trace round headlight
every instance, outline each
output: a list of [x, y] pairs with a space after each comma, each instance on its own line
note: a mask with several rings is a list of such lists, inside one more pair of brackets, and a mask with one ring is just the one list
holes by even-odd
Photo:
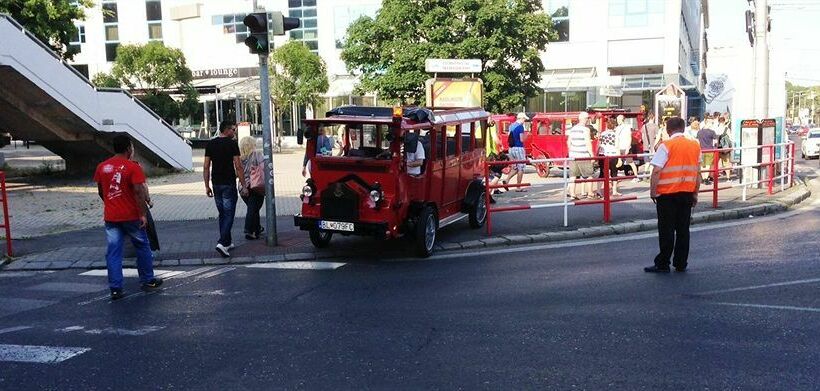
[[305, 185], [302, 189], [302, 195], [306, 197], [311, 197], [313, 194], [313, 189], [311, 186], [307, 185]]
[[369, 195], [371, 200], [371, 201], [376, 202], [380, 201], [382, 197], [382, 195], [380, 191], [376, 190], [371, 190]]

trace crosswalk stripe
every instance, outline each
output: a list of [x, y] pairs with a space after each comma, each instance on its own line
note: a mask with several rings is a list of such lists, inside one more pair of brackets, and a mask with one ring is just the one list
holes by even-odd
[[76, 347], [60, 347], [46, 346], [24, 345], [0, 344], [0, 362], [44, 363], [49, 364], [59, 363], [66, 360], [91, 350], [90, 348]]
[[[183, 271], [164, 270], [156, 269], [154, 271], [155, 276], [164, 277], [166, 278], [172, 276], [184, 273]], [[78, 274], [81, 276], [107, 276], [107, 269], [95, 269]], [[123, 277], [139, 277], [138, 270], [134, 268], [123, 268]]]
[[224, 267], [219, 269], [197, 276], [196, 280], [200, 280], [213, 277], [222, 274], [235, 270], [236, 270], [236, 267]]
[[246, 267], [251, 268], [287, 269], [300, 270], [334, 270], [346, 265], [346, 263], [334, 262], [311, 262], [307, 261], [305, 262], [283, 262], [259, 263], [247, 265]]
[[29, 329], [33, 327], [31, 326], [17, 326], [13, 327], [10, 327], [2, 329], [0, 329], [0, 334], [10, 333], [14, 332]]

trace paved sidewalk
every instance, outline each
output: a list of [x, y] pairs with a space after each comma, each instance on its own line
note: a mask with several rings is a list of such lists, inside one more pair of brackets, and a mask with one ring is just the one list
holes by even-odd
[[[290, 216], [281, 216], [276, 219], [279, 230], [279, 247], [266, 247], [263, 241], [247, 241], [241, 236], [243, 220], [238, 218], [234, 226], [234, 237], [238, 247], [232, 251], [233, 258], [225, 259], [218, 256], [214, 249], [217, 233], [216, 220], [178, 221], [161, 221], [157, 223], [162, 249], [156, 256], [156, 264], [164, 266], [266, 262], [354, 257], [376, 261], [407, 257], [410, 243], [406, 240], [378, 241], [369, 238], [334, 236], [329, 249], [317, 250], [312, 246], [306, 233], [295, 229]], [[572, 207], [570, 227], [562, 227], [562, 210], [547, 209], [505, 213], [494, 216], [494, 235], [487, 236], [485, 230], [469, 230], [465, 221], [443, 228], [439, 234], [438, 251], [466, 249], [565, 240], [652, 230], [657, 229], [653, 204], [645, 200], [613, 205], [613, 224], [601, 224], [601, 206], [586, 206]], [[101, 228], [91, 228], [78, 231], [14, 241], [19, 257], [5, 266], [3, 270], [32, 270], [78, 268], [104, 268], [105, 241]], [[783, 211], [811, 196], [811, 187], [807, 184], [798, 184], [793, 188], [773, 196], [754, 194], [747, 203], [736, 199], [722, 199], [720, 209], [713, 209], [704, 198], [693, 215], [694, 224], [700, 223], [762, 215]], [[135, 260], [129, 257], [124, 264], [128, 266], [134, 265]]]

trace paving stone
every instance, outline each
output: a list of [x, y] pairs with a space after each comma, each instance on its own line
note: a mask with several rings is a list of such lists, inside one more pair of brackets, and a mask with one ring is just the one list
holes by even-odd
[[439, 244], [441, 247], [443, 251], [453, 250], [457, 250], [462, 249], [461, 245], [460, 243], [446, 242], [440, 242]]
[[58, 270], [66, 269], [70, 268], [74, 262], [72, 261], [68, 261], [62, 260], [64, 261], [53, 261], [49, 266], [50, 269], [60, 269]]
[[290, 254], [284, 254], [285, 260], [290, 261], [310, 260], [314, 260], [316, 258], [314, 253], [294, 253]]
[[161, 260], [160, 265], [163, 267], [175, 266], [179, 266], [180, 262], [180, 260], [176, 259], [168, 259], [166, 260]]
[[483, 248], [487, 245], [485, 243], [479, 240], [472, 240], [470, 241], [462, 242], [460, 243], [463, 249], [468, 249]]
[[202, 264], [207, 265], [221, 265], [230, 263], [230, 258], [224, 258], [220, 257], [218, 258], [206, 258], [201, 260]]
[[47, 270], [50, 266], [51, 262], [28, 262], [26, 265], [26, 270]]
[[26, 268], [27, 262], [18, 260], [11, 263], [7, 265], [2, 268], [4, 270], [22, 270]]
[[203, 264], [203, 260], [199, 258], [190, 258], [188, 259], [180, 259], [179, 261], [179, 265], [182, 266], [201, 265]]
[[236, 257], [230, 259], [230, 263], [233, 264], [247, 264], [254, 263], [254, 261], [255, 261], [253, 257]]
[[489, 238], [484, 238], [479, 240], [484, 243], [487, 246], [494, 246], [507, 245], [509, 244], [509, 240], [503, 237], [493, 237]]

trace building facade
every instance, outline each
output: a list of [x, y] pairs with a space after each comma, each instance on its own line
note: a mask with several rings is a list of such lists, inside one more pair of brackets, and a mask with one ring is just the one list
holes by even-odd
[[[527, 102], [527, 111], [572, 111], [603, 104], [615, 105], [635, 109], [644, 104], [651, 107], [653, 94], [671, 82], [681, 85], [690, 96], [690, 113], [702, 107], [703, 76], [708, 20], [708, 0], [543, 0], [545, 12], [549, 13], [558, 32], [558, 38], [541, 56], [546, 67], [540, 85], [544, 91]], [[195, 85], [200, 91], [203, 105], [201, 119], [195, 118], [189, 126], [213, 129], [220, 119], [234, 117], [256, 123], [258, 119], [258, 94], [252, 86], [257, 70], [258, 59], [242, 43], [248, 34], [242, 20], [253, 8], [252, 0], [99, 0], [94, 9], [88, 10], [86, 21], [77, 22], [80, 31], [73, 44], [81, 50], [72, 63], [87, 76], [110, 70], [118, 45], [159, 41], [182, 50], [195, 76]], [[277, 46], [288, 39], [300, 40], [323, 58], [327, 65], [330, 87], [321, 106], [313, 109], [293, 108], [287, 113], [283, 127], [285, 134], [293, 134], [299, 122], [290, 119], [321, 115], [327, 108], [344, 104], [381, 104], [375, 95], [359, 96], [352, 93], [357, 82], [340, 59], [341, 46], [348, 26], [360, 16], [375, 16], [381, 6], [381, 0], [258, 0], [258, 4], [266, 9], [301, 19], [301, 27], [273, 40]]]

